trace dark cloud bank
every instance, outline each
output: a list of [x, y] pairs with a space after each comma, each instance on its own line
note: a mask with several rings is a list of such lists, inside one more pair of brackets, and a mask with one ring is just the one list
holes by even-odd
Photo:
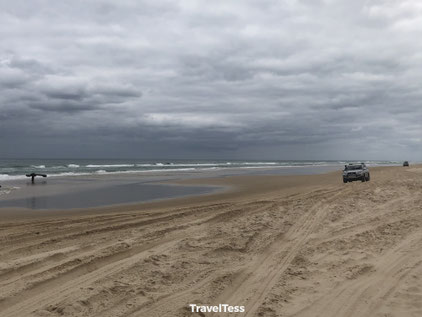
[[0, 157], [132, 157], [290, 159], [422, 159], [422, 131], [422, 4], [416, 0], [362, 1], [304, 1], [146, 1], [0, 1]]

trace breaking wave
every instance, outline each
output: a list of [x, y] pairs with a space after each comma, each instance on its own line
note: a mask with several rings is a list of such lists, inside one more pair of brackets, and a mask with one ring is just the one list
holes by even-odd
[[[336, 166], [340, 168], [351, 161], [344, 160], [334, 161], [323, 161], [319, 160], [311, 161], [235, 161], [237, 160], [230, 161], [180, 160], [168, 161], [116, 160], [94, 159], [78, 160], [74, 159], [42, 160], [0, 160], [0, 181], [9, 181], [26, 179], [26, 174], [34, 172], [41, 172], [48, 175], [48, 177], [66, 177], [88, 175], [129, 174], [134, 173], [145, 173], [150, 172], [159, 173], [191, 171], [201, 171], [225, 169], [279, 169]], [[398, 165], [402, 163], [398, 161], [364, 161], [369, 166], [392, 165]]]

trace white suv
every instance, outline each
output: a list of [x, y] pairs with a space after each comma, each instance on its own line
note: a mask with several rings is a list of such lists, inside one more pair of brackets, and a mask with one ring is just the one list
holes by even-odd
[[363, 182], [371, 180], [370, 179], [370, 174], [368, 169], [364, 163], [353, 164], [351, 163], [347, 165], [345, 165], [343, 172], [343, 182], [345, 183], [360, 180]]

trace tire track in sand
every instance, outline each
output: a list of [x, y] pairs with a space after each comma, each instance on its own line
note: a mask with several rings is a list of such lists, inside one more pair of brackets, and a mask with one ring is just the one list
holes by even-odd
[[231, 305], [245, 305], [246, 311], [242, 316], [253, 316], [263, 302], [266, 296], [289, 266], [316, 227], [325, 217], [328, 209], [326, 204], [334, 200], [339, 196], [346, 193], [350, 189], [342, 189], [326, 193], [329, 197], [319, 201], [310, 208], [309, 211], [299, 218], [286, 234], [279, 240], [272, 243], [263, 254], [256, 257], [252, 265], [246, 268], [222, 294], [216, 299], [215, 303], [227, 303]]
[[[132, 316], [142, 316], [154, 317], [173, 316], [176, 308], [186, 307], [186, 303], [190, 301], [192, 297], [192, 295], [199, 291], [199, 290], [208, 286], [212, 283], [216, 276], [213, 272], [219, 268], [215, 268], [208, 272], [204, 272], [201, 276], [195, 277], [188, 283], [175, 293], [171, 293], [163, 295], [153, 301], [149, 301], [143, 305], [125, 311], [126, 304], [122, 303], [121, 307], [117, 307], [112, 308], [121, 311], [115, 316], [123, 316], [127, 317]], [[209, 223], [217, 223], [223, 221], [227, 218], [222, 216], [224, 215], [230, 217], [238, 216], [248, 214], [256, 214], [266, 209], [273, 202], [265, 202], [263, 206], [250, 209], [249, 208], [255, 206], [256, 202], [251, 203], [246, 203], [242, 208], [238, 208], [222, 212], [209, 218], [202, 223], [205, 225]], [[101, 312], [98, 316], [103, 316]], [[202, 230], [199, 227], [198, 230]]]
[[[138, 261], [155, 253], [164, 252], [186, 237], [186, 233], [182, 230], [171, 230], [171, 233], [167, 233], [165, 238], [150, 242], [103, 258], [98, 258], [93, 261], [81, 265], [50, 280], [43, 281], [35, 285], [28, 289], [22, 291], [16, 296], [3, 299], [0, 303], [0, 314], [7, 316], [25, 316], [29, 315], [34, 311], [51, 303], [55, 303], [66, 298], [70, 298], [76, 289], [86, 287], [97, 280], [128, 268]], [[208, 215], [204, 218], [195, 219], [189, 223], [184, 224], [183, 228], [189, 225], [193, 227], [194, 232], [200, 232], [207, 223], [212, 220], [219, 217], [221, 213], [229, 213], [236, 212], [239, 210], [230, 208], [224, 209], [217, 214]], [[260, 208], [245, 208], [242, 212], [259, 212]]]
[[102, 277], [110, 275], [123, 269], [130, 266], [145, 257], [152, 254], [147, 251], [161, 252], [170, 247], [184, 237], [183, 232], [179, 232], [175, 235], [170, 235], [165, 238], [155, 242], [151, 242], [141, 247], [137, 247], [136, 250], [131, 251], [135, 253], [122, 258], [112, 259], [114, 258], [105, 259], [105, 264], [98, 260], [94, 263], [88, 263], [64, 275], [60, 276], [53, 280], [48, 281], [26, 291], [22, 291], [19, 295], [13, 298], [9, 298], [0, 303], [0, 315], [5, 316], [28, 316], [35, 310], [47, 305], [52, 302], [57, 302], [61, 299], [65, 298], [75, 291], [76, 288], [82, 288], [89, 285]]
[[[216, 278], [221, 276], [213, 274], [197, 281], [194, 285], [189, 287], [189, 288], [171, 295], [163, 296], [151, 305], [146, 305], [146, 307], [139, 307], [131, 311], [126, 312], [125, 316], [136, 317], [146, 316], [151, 317], [173, 316], [176, 309], [186, 307], [187, 303], [191, 302], [192, 298], [196, 292], [211, 283]], [[253, 263], [261, 263], [260, 259], [269, 257], [272, 253], [271, 249], [277, 249], [282, 241], [278, 240], [271, 244], [263, 255], [258, 255]], [[286, 239], [289, 233], [298, 235], [303, 233], [301, 221], [299, 221], [288, 231], [290, 232], [283, 238]], [[314, 198], [315, 192], [321, 193], [321, 190], [308, 192], [306, 195], [301, 194], [300, 196], [304, 199], [309, 199]], [[324, 191], [325, 195], [330, 195], [333, 193], [332, 199], [338, 195], [343, 193], [344, 189], [340, 193], [337, 189], [335, 190]], [[245, 270], [249, 270], [249, 267], [234, 274], [243, 278], [239, 279], [243, 280], [248, 277], [244, 275]], [[301, 219], [308, 218], [312, 221], [312, 211], [307, 212]], [[313, 206], [312, 210], [317, 209], [317, 206]], [[224, 300], [217, 303], [223, 302], [226, 303]], [[237, 277], [235, 281], [239, 280]], [[224, 294], [223, 300], [226, 296]], [[226, 290], [223, 294], [227, 293]], [[295, 200], [297, 198], [295, 194]]]
[[366, 276], [362, 279], [357, 279], [349, 282], [345, 282], [340, 285], [309, 306], [299, 311], [293, 316], [302, 317], [311, 317], [322, 316], [326, 317], [347, 316], [374, 316], [376, 312], [400, 285], [400, 284], [409, 274], [422, 265], [422, 232], [420, 231], [410, 235], [398, 245], [377, 260], [374, 266], [375, 270], [370, 276]]

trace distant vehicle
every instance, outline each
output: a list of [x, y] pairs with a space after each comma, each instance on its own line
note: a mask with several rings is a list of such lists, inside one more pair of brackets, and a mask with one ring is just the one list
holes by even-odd
[[347, 165], [345, 165], [343, 172], [343, 182], [345, 183], [360, 180], [363, 182], [371, 180], [370, 179], [370, 175], [369, 171], [367, 167], [364, 163], [351, 163]]
[[408, 161], [404, 161], [403, 166], [409, 166], [409, 162]]

